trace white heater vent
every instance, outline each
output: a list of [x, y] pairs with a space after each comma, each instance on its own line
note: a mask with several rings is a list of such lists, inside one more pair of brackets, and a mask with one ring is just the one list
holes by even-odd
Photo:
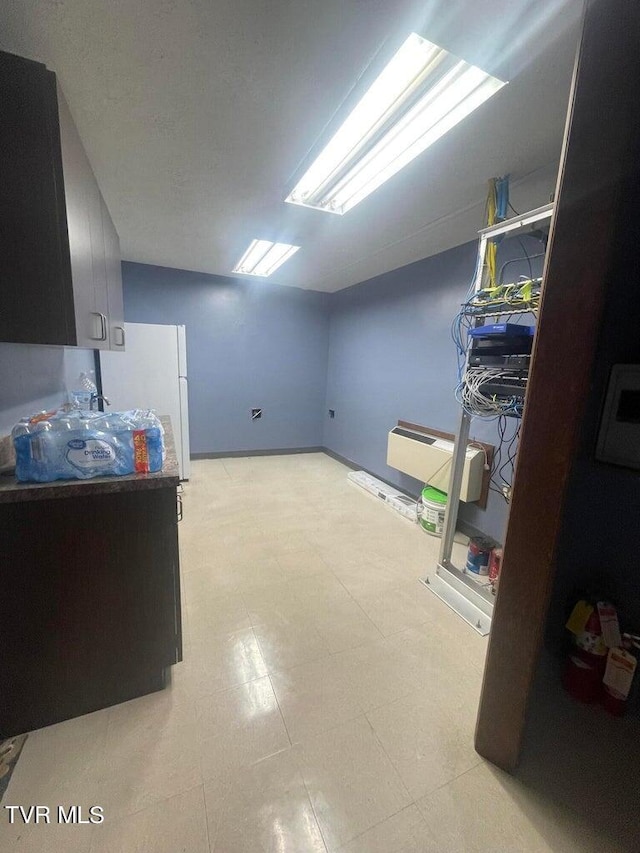
[[[388, 433], [387, 465], [421, 481], [447, 493], [448, 489], [455, 442], [397, 426]], [[480, 448], [469, 447], [466, 454], [460, 499], [467, 502], [477, 501], [481, 495], [485, 455]]]

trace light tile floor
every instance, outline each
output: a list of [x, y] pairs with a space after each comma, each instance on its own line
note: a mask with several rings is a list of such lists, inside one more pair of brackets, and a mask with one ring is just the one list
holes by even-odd
[[186, 489], [181, 538], [184, 620], [184, 662], [173, 668], [171, 685], [164, 691], [31, 734], [3, 803], [102, 806], [106, 817], [102, 826], [8, 826], [6, 812], [0, 818], [0, 849], [36, 853], [179, 853], [426, 853], [614, 850], [567, 812], [481, 760], [473, 748], [473, 735], [486, 643], [416, 580], [436, 560], [437, 542], [346, 481], [346, 468], [322, 454], [198, 461]]

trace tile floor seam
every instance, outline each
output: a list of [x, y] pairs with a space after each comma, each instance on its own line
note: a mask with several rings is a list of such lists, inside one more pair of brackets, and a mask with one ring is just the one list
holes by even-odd
[[305, 779], [301, 771], [298, 771], [307, 796], [308, 801], [321, 837], [326, 853], [330, 853], [328, 844], [317, 813]]
[[327, 652], [329, 657], [333, 657], [360, 649], [369, 644], [375, 644], [386, 638], [382, 636], [374, 639], [366, 639], [352, 646], [349, 646], [346, 648], [331, 652], [332, 651]]
[[[419, 814], [422, 818], [424, 820], [422, 813], [418, 807], [416, 801], [412, 801], [395, 812], [391, 814], [359, 833], [351, 839], [338, 847], [334, 853], [338, 853], [349, 845], [361, 838], [368, 833], [405, 811], [411, 808], [416, 808]], [[388, 851], [388, 853], [395, 853], [395, 851]], [[446, 851], [446, 853], [453, 853], [453, 851]]]
[[[276, 749], [274, 752], [266, 754], [258, 759], [236, 765], [233, 769], [237, 771], [245, 770], [256, 766], [289, 750], [294, 748], [294, 745], [289, 745], [280, 749]], [[214, 777], [203, 777], [203, 784], [206, 786], [214, 781]]]
[[364, 712], [370, 724], [373, 728], [373, 723], [368, 719], [368, 715], [375, 713], [392, 705], [406, 700], [416, 693], [420, 692], [420, 688], [413, 685], [412, 688], [406, 693], [405, 693], [379, 705], [369, 708]]
[[300, 739], [295, 741], [292, 746], [304, 747], [304, 740], [309, 740], [319, 736], [327, 734], [335, 730], [348, 723], [352, 723], [364, 716], [366, 714], [360, 705], [357, 713], [329, 726], [328, 728], [317, 729], [307, 734]]
[[[290, 747], [277, 751], [270, 755], [265, 756], [257, 761], [245, 766], [247, 768], [256, 766], [290, 750], [295, 764], [298, 775], [306, 793], [307, 799], [317, 825], [325, 849], [325, 853], [329, 853], [329, 849], [322, 830], [307, 784], [297, 759], [295, 746], [291, 745]], [[205, 797], [205, 809], [208, 825], [208, 810], [206, 806], [206, 795]], [[210, 853], [215, 853], [215, 847], [210, 847]], [[204, 782], [203, 787], [208, 783]], [[259, 853], [258, 850], [253, 853]]]
[[477, 768], [482, 763], [490, 763], [479, 757], [479, 760], [473, 765], [446, 782], [434, 788], [427, 793], [414, 800], [415, 804], [421, 812], [419, 802], [432, 796], [443, 789], [451, 785], [463, 777]]
[[[196, 697], [195, 702], [197, 702], [222, 692], [246, 685], [263, 678], [268, 677], [268, 671], [261, 675], [255, 676], [254, 678], [250, 678], [245, 681], [238, 682], [221, 687], [214, 690], [210, 693], [199, 695]], [[250, 630], [259, 649], [263, 664], [266, 670], [268, 670], [267, 662], [264, 659], [259, 641], [254, 632], [253, 627], [245, 629], [241, 629], [237, 631], [228, 632], [228, 635], [232, 635], [244, 633]]]
[[211, 842], [211, 838], [209, 824], [209, 820], [206, 797], [205, 792], [205, 784], [203, 779], [202, 786], [202, 796], [204, 808], [205, 824], [207, 846], [209, 853], [213, 853], [213, 848]]
[[270, 683], [282, 721], [291, 748], [293, 746], [293, 742], [281, 707], [279, 699], [270, 674], [268, 676]]
[[356, 597], [348, 590], [347, 591], [352, 599], [358, 607], [367, 620], [376, 630], [380, 636], [380, 639], [386, 639], [379, 628], [362, 607], [360, 603]]
[[[345, 586], [333, 570], [329, 567], [329, 571], [342, 587], [349, 597], [358, 608], [362, 614], [371, 625], [375, 629], [379, 635], [376, 639], [376, 641], [385, 639], [384, 635], [375, 623], [362, 608], [357, 600]], [[335, 655], [345, 651], [349, 651], [355, 648], [360, 648], [361, 645], [365, 645], [369, 642], [375, 642], [371, 640], [363, 640], [362, 642], [354, 646], [350, 646], [346, 649], [341, 649], [336, 652], [332, 652], [328, 650], [329, 655]], [[313, 624], [315, 629], [318, 630], [319, 621], [315, 618], [311, 616], [311, 621]]]
[[[251, 609], [246, 601], [245, 596], [257, 592], [260, 587], [252, 589], [242, 590], [238, 592], [248, 612], [252, 627], [256, 627], [251, 616]], [[284, 580], [268, 584], [264, 588], [268, 589], [281, 584], [286, 584], [288, 585], [291, 579], [284, 579]], [[305, 580], [310, 580], [316, 577], [323, 576], [324, 572], [320, 571], [302, 577]], [[301, 603], [304, 603], [302, 596], [294, 592], [293, 595], [296, 600]], [[331, 570], [332, 569], [326, 569], [328, 570], [339, 583], [339, 580]], [[259, 622], [258, 624], [264, 624]]]
[[378, 745], [393, 768], [403, 788], [406, 792], [411, 801], [408, 805], [417, 803], [415, 798], [402, 777], [395, 762], [383, 744], [368, 716], [367, 712], [365, 712], [364, 716]]
[[[209, 849], [209, 853], [215, 853], [216, 840], [218, 835], [218, 827], [216, 824], [216, 830], [212, 837], [210, 825], [210, 821], [209, 808], [207, 802], [207, 798], [205, 790], [207, 782], [203, 780], [203, 793], [205, 809], [205, 819], [207, 830], [207, 838]], [[227, 790], [223, 799], [223, 803], [225, 801], [230, 792]]]
[[[366, 717], [366, 712], [348, 721], [343, 721], [329, 729], [318, 732], [311, 736], [312, 738], [321, 734], [324, 735], [331, 731], [339, 728], [347, 722], [354, 722], [364, 717], [368, 723], [374, 737], [387, 759], [390, 763], [401, 786], [407, 795], [408, 800], [401, 808], [349, 839], [340, 843], [337, 847], [335, 845], [331, 851], [322, 831], [321, 824], [319, 820], [300, 764], [298, 764], [303, 782], [307, 791], [311, 805], [328, 853], [337, 853], [344, 848], [376, 826], [378, 826], [411, 806], [415, 806], [418, 810], [419, 814], [423, 816], [417, 805], [417, 801], [413, 798], [396, 769], [395, 766], [380, 743], [378, 738], [369, 721]], [[304, 743], [295, 744], [300, 750], [304, 750]]]
[[340, 584], [349, 596], [356, 604], [358, 603], [351, 592], [346, 586], [341, 579], [321, 555], [321, 558], [326, 565], [333, 576]]
[[396, 696], [387, 702], [382, 702], [380, 705], [376, 704], [365, 709], [363, 707], [363, 714], [368, 715], [389, 707], [389, 706], [401, 701], [405, 700], [418, 690], [418, 688], [413, 687], [411, 689], [401, 695]]
[[[294, 761], [298, 770], [299, 775], [303, 785], [322, 840], [326, 853], [330, 853], [328, 844], [320, 821], [306, 780], [296, 753], [296, 748], [292, 747], [293, 752], [292, 753]], [[297, 745], [299, 750], [302, 745]]]
[[[273, 667], [274, 672], [281, 671], [286, 671], [286, 670], [316, 662], [330, 656], [331, 654], [326, 648], [323, 653], [306, 659], [287, 666], [281, 666]], [[264, 661], [264, 655], [262, 651], [262, 646], [258, 637], [256, 637], [256, 641], [262, 655], [265, 666], [268, 670], [267, 675], [271, 674], [269, 671], [272, 667]]]
[[391, 633], [383, 635], [385, 639], [390, 639], [396, 636], [404, 631], [415, 629], [420, 629], [429, 624], [433, 624], [432, 620], [426, 618], [426, 620], [408, 628], [406, 626], [392, 631]]
[[[159, 799], [132, 811], [123, 811], [116, 814], [111, 820], [114, 821], [123, 821], [131, 818], [149, 809], [154, 808], [164, 803], [182, 796], [204, 786], [204, 782], [201, 778], [200, 782], [170, 795]], [[105, 823], [108, 817], [105, 814]]]
[[216, 689], [209, 693], [198, 695], [195, 701], [197, 702], [214, 696], [219, 693], [231, 690], [238, 687], [241, 687], [266, 677], [268, 673], [263, 674], [249, 679], [248, 680], [227, 685]]

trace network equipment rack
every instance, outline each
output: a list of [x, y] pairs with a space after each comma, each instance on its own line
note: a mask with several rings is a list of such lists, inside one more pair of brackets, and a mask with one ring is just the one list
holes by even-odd
[[[498, 323], [493, 323], [494, 331], [488, 321], [536, 312], [540, 302], [541, 279], [525, 279], [510, 285], [499, 285], [494, 288], [485, 286], [484, 275], [488, 244], [493, 241], [517, 237], [549, 226], [554, 207], [552, 203], [481, 230], [479, 234], [478, 256], [472, 293], [461, 309], [460, 316], [471, 324], [470, 333], [472, 344], [466, 351], [465, 363], [461, 367], [461, 377], [467, 376], [475, 381], [478, 371], [484, 381], [477, 383], [485, 388], [481, 393], [475, 384], [471, 390], [500, 410], [518, 417], [522, 415], [532, 349], [533, 335], [531, 327], [509, 322], [515, 329], [497, 329]], [[463, 403], [456, 436], [448, 492], [448, 498], [438, 564], [422, 581], [481, 634], [486, 635], [490, 630], [494, 598], [488, 589], [481, 586], [461, 568], [456, 567], [452, 560], [453, 543], [456, 532], [462, 476], [472, 414]], [[460, 401], [460, 385], [457, 394]]]

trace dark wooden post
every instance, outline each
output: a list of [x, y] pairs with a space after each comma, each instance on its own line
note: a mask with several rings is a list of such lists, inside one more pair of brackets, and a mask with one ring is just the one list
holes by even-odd
[[556, 205], [544, 275], [544, 288], [504, 553], [503, 569], [492, 628], [476, 731], [476, 748], [481, 755], [507, 770], [515, 768], [519, 756], [529, 696], [540, 649], [554, 573], [554, 553], [561, 523], [565, 488], [578, 442], [617, 230], [638, 226], [625, 220], [621, 203], [622, 189], [638, 167], [634, 158], [640, 139], [640, 109], [637, 89], [640, 78], [640, 5], [630, 0], [588, 0], [574, 74], [556, 197]]

